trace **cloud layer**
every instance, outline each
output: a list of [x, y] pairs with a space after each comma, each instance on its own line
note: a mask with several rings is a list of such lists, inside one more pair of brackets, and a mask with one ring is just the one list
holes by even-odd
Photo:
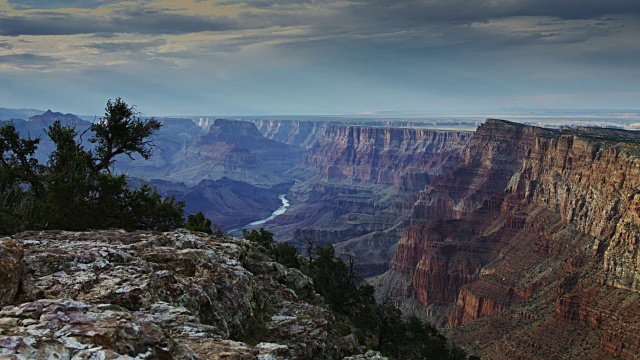
[[[328, 113], [355, 112], [382, 107], [392, 110], [462, 109], [508, 107], [631, 107], [638, 102], [632, 90], [640, 83], [640, 45], [640, 3], [636, 0], [411, 0], [292, 0], [150, 1], [0, 0], [0, 77], [12, 88], [0, 90], [5, 107], [55, 107], [54, 101], [74, 112], [87, 112], [110, 97], [123, 96], [154, 113]], [[612, 99], [600, 95], [609, 92], [620, 95]]]

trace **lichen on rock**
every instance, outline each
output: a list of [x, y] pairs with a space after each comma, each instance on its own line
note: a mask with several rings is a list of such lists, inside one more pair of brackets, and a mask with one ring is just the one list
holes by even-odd
[[85, 232], [50, 231], [21, 233], [0, 243], [0, 265], [5, 279], [0, 290], [0, 300], [5, 306], [0, 312], [0, 355], [21, 359], [113, 359], [117, 358], [162, 359], [276, 359], [301, 358], [338, 359], [345, 354], [335, 327], [332, 313], [321, 306], [310, 278], [295, 269], [289, 269], [272, 261], [261, 249], [242, 239], [220, 238], [183, 230], [165, 233], [151, 232], [128, 233], [114, 230]]

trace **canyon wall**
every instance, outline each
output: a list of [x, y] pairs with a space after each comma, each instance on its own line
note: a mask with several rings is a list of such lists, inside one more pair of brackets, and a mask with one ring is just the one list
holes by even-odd
[[636, 133], [575, 129], [548, 130], [496, 120], [488, 120], [479, 129], [464, 153], [463, 161], [421, 193], [410, 220], [410, 225], [403, 233], [388, 272], [377, 280], [379, 296], [394, 296], [404, 301], [406, 311], [417, 311], [436, 323], [454, 328], [451, 334], [453, 339], [486, 358], [505, 359], [544, 359], [562, 354], [572, 358], [605, 358], [616, 356], [632, 359], [638, 358], [640, 342], [640, 312], [637, 307], [638, 296], [640, 219], [638, 215], [640, 200], [640, 138]]
[[188, 183], [193, 184], [205, 179], [215, 180], [224, 177], [262, 187], [267, 187], [292, 180], [284, 174], [299, 163], [304, 150], [297, 146], [289, 145], [265, 138], [252, 123], [246, 122], [221, 119], [216, 119], [207, 133], [195, 137], [182, 149], [171, 157], [170, 165], [161, 179]]
[[305, 165], [318, 169], [324, 178], [329, 181], [347, 180], [354, 182], [367, 182], [377, 184], [397, 184], [402, 176], [408, 173], [427, 173], [432, 175], [445, 172], [456, 162], [470, 135], [465, 132], [445, 132], [416, 128], [370, 127], [328, 124], [324, 133], [311, 147], [303, 159]]
[[302, 164], [292, 171], [304, 179], [292, 187], [288, 195], [293, 204], [286, 213], [266, 224], [267, 228], [277, 234], [279, 240], [292, 240], [302, 246], [307, 238], [312, 238], [318, 243], [334, 243], [338, 254], [349, 252], [356, 253], [365, 276], [377, 275], [385, 271], [392, 256], [406, 215], [414, 200], [411, 196], [415, 191], [424, 189], [434, 177], [450, 168], [462, 159], [462, 152], [472, 133], [454, 131], [442, 132], [416, 128], [392, 128], [328, 124], [323, 133], [304, 155]]
[[261, 119], [251, 121], [260, 131], [264, 137], [288, 144], [300, 146], [306, 148], [310, 147], [320, 135], [324, 133], [329, 122], [325, 121], [309, 121], [287, 120]]

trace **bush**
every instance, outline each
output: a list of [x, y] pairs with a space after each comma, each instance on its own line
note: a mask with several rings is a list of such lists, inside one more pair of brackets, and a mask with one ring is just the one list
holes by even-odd
[[274, 234], [268, 231], [261, 227], [259, 231], [253, 230], [249, 231], [245, 229], [242, 230], [243, 237], [247, 240], [262, 246], [268, 250], [272, 250], [271, 249], [274, 243]]
[[194, 215], [189, 215], [187, 219], [187, 224], [186, 222], [185, 228], [190, 230], [204, 232], [210, 234], [213, 232], [211, 228], [212, 223], [211, 220], [207, 219], [201, 211], [200, 211]]
[[297, 256], [297, 248], [285, 242], [281, 242], [274, 246], [271, 251], [275, 261], [276, 261], [290, 268], [299, 268], [300, 265]]
[[64, 126], [58, 121], [49, 126], [46, 133], [55, 145], [55, 149], [50, 155], [46, 165], [40, 165], [34, 155], [40, 139], [21, 139], [12, 123], [0, 127], [0, 185], [2, 192], [0, 211], [0, 232], [8, 234], [28, 229], [50, 229], [79, 230], [116, 227], [126, 229], [167, 230], [182, 226], [184, 202], [175, 201], [174, 197], [163, 198], [155, 189], [146, 183], [135, 189], [128, 187], [125, 176], [111, 174], [115, 156], [124, 154], [132, 158], [136, 153], [148, 160], [153, 144], [149, 138], [162, 125], [154, 119], [141, 120], [134, 109], [118, 98], [115, 102], [108, 101], [105, 117], [90, 127], [94, 134], [89, 141], [96, 144], [95, 150], [85, 150], [80, 142], [76, 141], [77, 133], [74, 126]]

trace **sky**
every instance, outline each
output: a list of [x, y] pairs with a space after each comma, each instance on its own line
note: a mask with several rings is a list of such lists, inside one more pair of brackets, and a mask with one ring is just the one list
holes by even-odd
[[88, 0], [0, 0], [0, 107], [49, 109], [85, 115], [102, 115], [107, 100], [120, 97], [146, 115], [316, 115], [370, 113], [379, 111], [418, 112], [449, 112], [521, 108], [584, 109], [640, 109], [640, 0], [301, 0], [180, 0], [140, 0], [118, 1]]

